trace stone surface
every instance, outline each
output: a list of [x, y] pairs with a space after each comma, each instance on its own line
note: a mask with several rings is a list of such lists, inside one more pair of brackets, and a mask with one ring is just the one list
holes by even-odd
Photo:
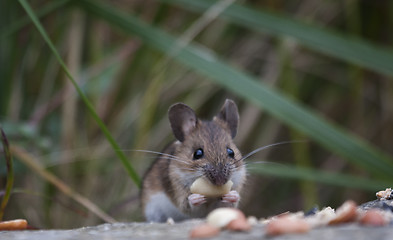
[[367, 210], [375, 208], [381, 209], [386, 211], [390, 211], [393, 212], [393, 200], [380, 200], [376, 199], [378, 200], [371, 201], [363, 204], [359, 206], [362, 209]]
[[[98, 239], [111, 240], [115, 240], [153, 239], [160, 239], [164, 240], [175, 239], [188, 239], [190, 230], [195, 226], [201, 223], [201, 220], [194, 220], [171, 225], [169, 224], [129, 223], [104, 224], [96, 226], [70, 230], [50, 230], [28, 231], [0, 232], [0, 239], [3, 240], [11, 239], [16, 240], [50, 240], [54, 239], [59, 240], [94, 240]], [[247, 239], [302, 240], [314, 239], [323, 240], [327, 239], [344, 240], [350, 240], [354, 239], [359, 240], [373, 239], [390, 240], [393, 233], [393, 225], [382, 227], [366, 227], [355, 224], [349, 224], [325, 227], [314, 229], [306, 234], [297, 234], [283, 235], [275, 237], [266, 237], [263, 226], [260, 223], [252, 228], [251, 232], [231, 232], [226, 230], [221, 232], [218, 236], [210, 239], [223, 239], [227, 240], [234, 239]]]
[[[166, 240], [189, 239], [189, 232], [193, 227], [205, 222], [197, 219], [174, 224], [160, 223], [149, 224], [151, 223], [127, 223], [105, 224], [89, 227], [67, 230], [33, 230], [0, 232], [0, 240], [50, 240], [54, 239], [59, 240], [122, 240], [153, 239]], [[269, 237], [265, 235], [265, 226], [261, 224], [254, 225], [250, 232], [233, 232], [226, 230], [222, 231], [218, 236], [208, 239], [223, 240], [239, 239], [294, 240], [314, 240], [312, 239], [325, 240], [331, 239], [338, 240], [367, 240], [371, 239], [390, 240], [393, 235], [393, 225], [392, 221], [389, 225], [381, 227], [369, 227], [360, 225], [357, 223], [343, 224], [335, 226], [327, 226], [313, 229], [309, 232], [304, 234], [292, 234]], [[377, 200], [362, 204], [360, 208], [366, 210], [374, 208], [384, 209], [384, 211], [393, 212], [393, 200]]]

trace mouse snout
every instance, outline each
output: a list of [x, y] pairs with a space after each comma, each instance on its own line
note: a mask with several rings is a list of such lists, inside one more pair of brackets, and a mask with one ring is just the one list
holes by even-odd
[[229, 165], [227, 164], [220, 163], [215, 165], [211, 164], [205, 165], [204, 169], [205, 175], [210, 181], [213, 184], [219, 186], [224, 185], [228, 181], [230, 176], [229, 169]]

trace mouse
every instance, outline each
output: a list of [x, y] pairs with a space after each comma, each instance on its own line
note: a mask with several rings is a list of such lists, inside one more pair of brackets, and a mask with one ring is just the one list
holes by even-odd
[[[168, 145], [159, 155], [146, 172], [144, 176], [140, 195], [143, 214], [147, 222], [164, 222], [171, 218], [176, 222], [188, 219], [206, 217], [208, 213], [217, 208], [224, 207], [230, 207], [237, 208], [240, 200], [240, 194], [246, 178], [246, 170], [241, 153], [233, 141], [237, 133], [239, 122], [239, 115], [237, 106], [233, 100], [227, 99], [218, 113], [210, 120], [200, 120], [192, 108], [183, 103], [177, 103], [171, 106], [168, 111], [168, 117], [175, 141]], [[229, 193], [217, 197], [207, 197], [201, 194], [191, 193], [190, 187], [195, 180], [202, 177], [206, 179], [215, 186], [222, 186], [230, 180], [234, 183]]]

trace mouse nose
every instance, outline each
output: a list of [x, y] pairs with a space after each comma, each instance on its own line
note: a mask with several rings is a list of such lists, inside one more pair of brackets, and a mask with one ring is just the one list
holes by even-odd
[[213, 165], [209, 164], [204, 167], [206, 177], [209, 179], [212, 184], [219, 186], [224, 185], [229, 179], [229, 166], [228, 164], [224, 164], [220, 163], [216, 165]]

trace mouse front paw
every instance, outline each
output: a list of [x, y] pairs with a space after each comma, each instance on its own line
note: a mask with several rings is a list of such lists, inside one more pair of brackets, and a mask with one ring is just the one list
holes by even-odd
[[190, 206], [198, 206], [203, 204], [206, 203], [206, 197], [204, 195], [198, 194], [190, 194], [192, 195], [188, 196], [188, 200], [190, 204]]
[[238, 192], [234, 190], [232, 191], [231, 191], [223, 196], [222, 197], [222, 202], [227, 203], [235, 203], [239, 202], [240, 198], [240, 196]]

